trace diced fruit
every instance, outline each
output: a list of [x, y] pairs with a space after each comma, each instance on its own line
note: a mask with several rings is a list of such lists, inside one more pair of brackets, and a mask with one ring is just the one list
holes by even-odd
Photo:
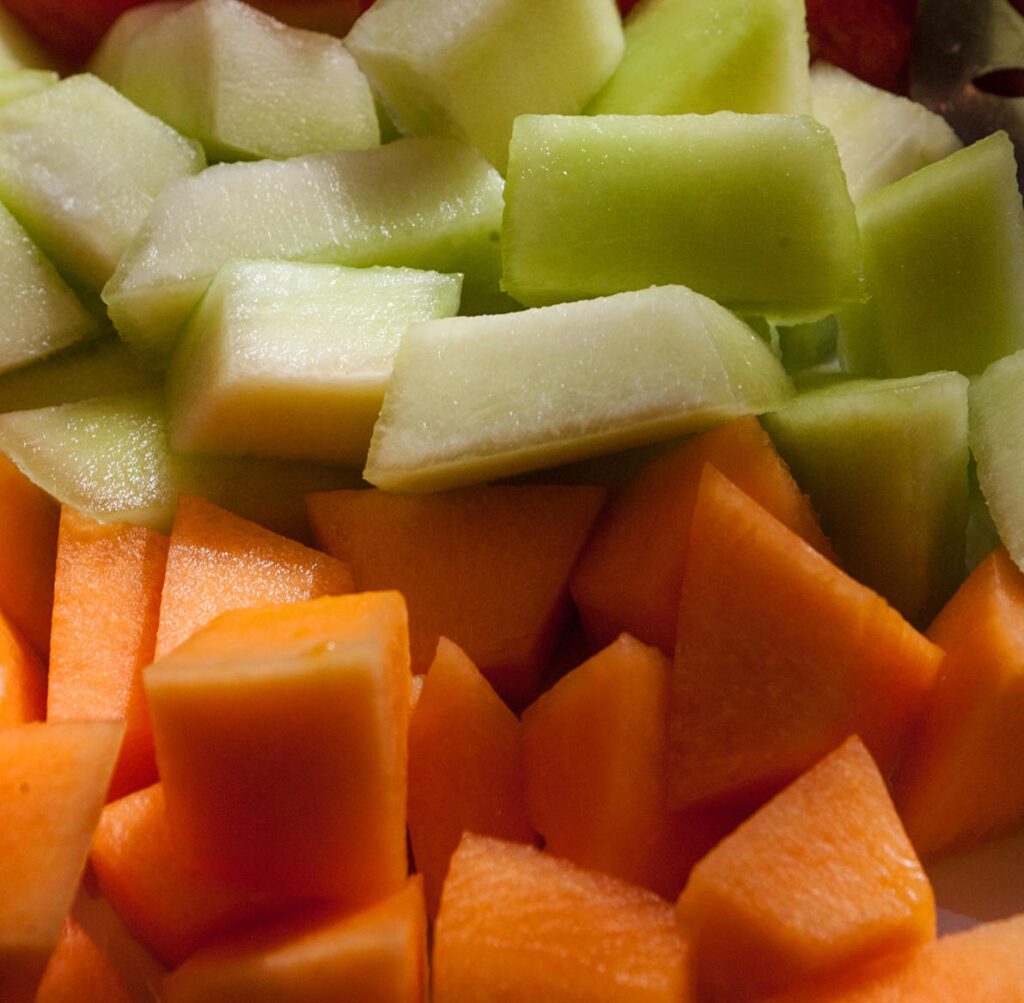
[[205, 164], [201, 150], [155, 118], [149, 116], [96, 77], [84, 73], [0, 108], [0, 197], [60, 271], [88, 289], [100, 290], [144, 221], [157, 195], [171, 182], [199, 171]]
[[690, 1003], [687, 946], [677, 929], [671, 906], [654, 894], [605, 875], [590, 872], [528, 846], [467, 834], [452, 859], [435, 928], [433, 962], [433, 1000], [437, 1003], [525, 1003], [529, 1001], [573, 999], [607, 1003]]
[[997, 133], [922, 169], [862, 200], [858, 209], [871, 301], [848, 309], [841, 317], [840, 350], [850, 371], [878, 376], [911, 376], [938, 370], [955, 370], [974, 376], [999, 358], [1024, 346], [1024, 212], [1018, 187], [1014, 148], [1005, 133]]
[[29, 69], [0, 71], [0, 107], [18, 99], [35, 94], [56, 84], [59, 79], [58, 73], [51, 70]]
[[447, 638], [441, 638], [427, 675], [415, 677], [424, 683], [410, 720], [408, 819], [410, 840], [417, 871], [423, 875], [426, 900], [431, 917], [436, 914], [449, 861], [464, 831], [532, 844], [537, 837], [526, 815], [521, 724], [462, 650]]
[[332, 898], [350, 907], [368, 904], [398, 889], [406, 878], [406, 771], [410, 676], [405, 602], [398, 593], [366, 593], [227, 612], [145, 670], [145, 680], [169, 822], [187, 860], [245, 888], [286, 896]]
[[371, 444], [364, 477], [388, 490], [435, 490], [551, 466], [708, 427], [739, 415], [771, 410], [792, 394], [790, 382], [770, 349], [743, 323], [718, 304], [679, 285], [494, 317], [456, 318], [417, 325], [405, 335]]
[[681, 807], [717, 799], [759, 799], [771, 794], [812, 765], [849, 734], [859, 733], [886, 775], [902, 751], [905, 734], [937, 674], [943, 654], [873, 592], [847, 576], [724, 478], [711, 466], [706, 466], [693, 515], [690, 547], [681, 598], [671, 697], [669, 803]]
[[46, 717], [46, 707], [47, 669], [35, 652], [23, 638], [0, 608], [0, 727], [42, 720]]
[[471, 5], [450, 4], [442, 0], [379, 0], [359, 19], [345, 40], [403, 131], [410, 133], [456, 132], [479, 149], [504, 174], [513, 120], [523, 113], [577, 114], [606, 81], [622, 56], [624, 42], [620, 18], [612, 0], [560, 0], [556, 7], [542, 0], [479, 0]]
[[412, 663], [415, 672], [426, 672], [442, 634], [461, 646], [501, 696], [518, 708], [535, 697], [542, 673], [567, 613], [569, 575], [604, 499], [604, 491], [593, 486], [488, 486], [429, 496], [404, 497], [366, 490], [313, 494], [308, 501], [314, 535], [323, 548], [349, 565], [358, 589], [396, 589], [404, 594], [410, 610]]
[[854, 736], [799, 778], [721, 842], [694, 869], [678, 904], [680, 922], [693, 947], [699, 988], [708, 999], [735, 1000], [760, 999], [774, 991], [919, 947], [935, 936], [935, 906], [929, 882], [902, 827], [881, 775], [862, 743]]
[[186, 453], [236, 454], [342, 463], [362, 467], [402, 336], [412, 323], [456, 315], [459, 306], [461, 277], [414, 269], [376, 268], [356, 269], [330, 265], [275, 262], [232, 262], [221, 268], [189, 324], [170, 365], [169, 386], [171, 447]]
[[517, 300], [532, 306], [672, 283], [684, 284], [742, 313], [767, 315], [772, 320], [793, 323], [827, 315], [846, 303], [862, 300], [861, 256], [857, 225], [834, 141], [825, 128], [806, 116], [718, 114], [709, 115], [521, 116], [516, 123], [511, 143], [502, 244], [504, 288]]
[[968, 503], [968, 380], [957, 373], [934, 373], [921, 377], [882, 381], [850, 381], [802, 395], [763, 419], [776, 445], [814, 505], [844, 567], [857, 580], [878, 592], [914, 624], [927, 624], [965, 576], [964, 550]]
[[239, 0], [198, 0], [181, 7], [139, 8], [124, 15], [124, 20], [142, 19], [141, 25], [115, 26], [91, 63], [92, 70], [146, 111], [202, 143], [209, 157], [216, 160], [278, 158], [347, 149], [362, 149], [379, 145], [379, 129], [370, 86], [339, 39], [288, 27]]
[[810, 70], [812, 114], [833, 133], [852, 197], [857, 202], [874, 192], [960, 149], [963, 145], [949, 125], [939, 115], [908, 99], [873, 86], [828, 63], [818, 62]]
[[68, 916], [55, 951], [49, 961], [34, 1003], [80, 1003], [85, 1000], [107, 1003], [132, 1003], [133, 999], [126, 984], [108, 957], [82, 927], [72, 918]]
[[226, 1000], [244, 1000], [249, 1003], [335, 1003], [342, 1000], [364, 1003], [423, 1003], [426, 987], [426, 921], [421, 879], [414, 877], [398, 892], [364, 910], [346, 914], [324, 909], [250, 929], [205, 946], [163, 981], [161, 999], [169, 1003], [222, 1003]]
[[[125, 720], [126, 729], [110, 790], [111, 799], [157, 781], [151, 729], [142, 683], [142, 668], [153, 660], [161, 592], [167, 555], [168, 538], [142, 527], [123, 524], [101, 525], [67, 507], [62, 510], [58, 546], [47, 698], [48, 721]], [[83, 623], [93, 624], [92, 629], [83, 632]]]
[[695, 3], [690, 0], [647, 0], [633, 10], [625, 26], [626, 51], [613, 76], [586, 110], [592, 114], [706, 114], [723, 110], [748, 113], [807, 113], [810, 109], [809, 59], [803, 0], [719, 0], [715, 3]]
[[494, 303], [500, 269], [497, 239], [503, 206], [501, 178], [474, 150], [452, 138], [430, 137], [393, 142], [377, 149], [324, 154], [279, 161], [218, 165], [170, 189], [158, 200], [132, 248], [125, 255], [103, 294], [114, 324], [125, 339], [152, 358], [165, 361], [185, 323], [219, 268], [232, 258], [300, 260], [361, 266], [382, 264], [465, 274], [465, 303], [483, 305]]
[[6, 4], [0, 11], [0, 73], [14, 72], [24, 68], [32, 68], [51, 69], [53, 62], [33, 37], [9, 10], [12, 5]]

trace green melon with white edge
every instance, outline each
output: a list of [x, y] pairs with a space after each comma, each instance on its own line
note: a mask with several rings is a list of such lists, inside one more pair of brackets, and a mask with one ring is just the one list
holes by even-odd
[[480, 482], [607, 453], [693, 431], [737, 416], [776, 408], [793, 393], [790, 382], [770, 348], [737, 317], [709, 299], [681, 286], [652, 288], [601, 299], [535, 309], [496, 317], [460, 317], [413, 325], [403, 339], [373, 437], [364, 476], [380, 488], [403, 491], [427, 491]]
[[64, 275], [88, 288], [99, 290], [107, 280], [151, 210], [155, 198], [172, 182], [200, 171], [206, 163], [200, 147], [143, 111], [93, 75], [80, 74], [0, 108], [0, 198]]
[[419, 270], [381, 267], [358, 269], [330, 265], [274, 262], [232, 262], [222, 268], [193, 316], [175, 354], [168, 376], [172, 448], [183, 453], [242, 455], [314, 460], [362, 467], [401, 339], [411, 323], [454, 316], [459, 308], [461, 277]]
[[996, 133], [874, 193], [858, 205], [870, 301], [841, 314], [840, 351], [850, 371], [867, 375], [898, 377], [949, 369], [975, 376], [997, 359], [1024, 347], [1024, 217], [1013, 147], [1005, 133]]
[[969, 395], [970, 415], [970, 446], [976, 461], [977, 479], [999, 536], [1016, 564], [1024, 571], [1024, 451], [1021, 446], [1024, 423], [1024, 351], [1019, 351], [996, 362], [972, 382]]
[[852, 197], [856, 203], [873, 192], [949, 155], [962, 147], [962, 143], [942, 117], [916, 102], [873, 86], [828, 63], [817, 62], [810, 69], [812, 115], [830, 130], [835, 138]]
[[223, 264], [234, 258], [299, 260], [355, 266], [390, 265], [464, 274], [463, 306], [485, 306], [499, 298], [500, 253], [498, 240], [502, 210], [502, 179], [475, 150], [459, 141], [439, 136], [400, 140], [375, 149], [315, 155], [288, 160], [217, 165], [168, 189], [161, 197], [103, 293], [112, 320], [123, 337], [152, 360], [165, 362], [190, 314]]
[[622, 56], [624, 44], [621, 20], [614, 0], [431, 0], [378, 0], [357, 20], [345, 42], [383, 99], [398, 127], [411, 135], [453, 131], [480, 149], [490, 162], [504, 173], [514, 118], [523, 113], [578, 114], [610, 76]]
[[644, 0], [632, 9], [625, 25], [626, 50], [618, 68], [587, 109], [591, 114], [706, 114], [719, 111], [804, 114], [810, 111], [809, 53], [803, 0], [718, 0], [714, 4], [693, 0]]
[[10, 213], [0, 205], [0, 292], [4, 306], [0, 319], [0, 374], [56, 352], [96, 332], [97, 322]]
[[370, 85], [341, 41], [328, 35], [291, 28], [239, 0], [198, 0], [181, 7], [137, 8], [127, 12], [107, 36], [92, 63], [93, 70], [145, 110], [202, 143], [209, 158], [217, 160], [280, 158], [333, 150], [370, 148], [379, 144], [380, 133]]
[[59, 81], [59, 77], [55, 70], [25, 68], [0, 72], [0, 107], [21, 98], [36, 94], [53, 86]]
[[884, 596], [913, 623], [927, 624], [965, 576], [965, 536], [968, 512], [968, 380], [958, 373], [935, 373], [901, 380], [857, 380], [802, 395], [762, 419], [775, 444], [817, 512], [845, 570]]
[[502, 242], [505, 289], [522, 304], [535, 306], [670, 283], [684, 284], [744, 314], [762, 315], [779, 324], [815, 320], [862, 296], [860, 245], [855, 215], [832, 136], [808, 116], [750, 115], [722, 112], [711, 115], [651, 116], [522, 116], [516, 123], [511, 147]]

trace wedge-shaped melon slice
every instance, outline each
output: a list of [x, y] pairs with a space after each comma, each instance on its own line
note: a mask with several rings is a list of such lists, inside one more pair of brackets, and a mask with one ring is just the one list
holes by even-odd
[[461, 277], [414, 269], [378, 268], [354, 269], [341, 266], [274, 262], [232, 262], [221, 269], [186, 329], [170, 366], [169, 385], [171, 446], [180, 452], [275, 457], [342, 463], [362, 467], [402, 336], [411, 323], [456, 315], [459, 306]]
[[93, 62], [92, 70], [149, 113], [161, 118], [183, 134], [201, 141], [209, 158], [221, 160], [295, 156], [308, 153], [368, 148], [379, 144], [379, 126], [368, 82], [338, 38], [288, 27], [239, 0], [197, 0], [184, 6], [158, 8], [159, 13], [130, 11], [123, 18], [141, 22], [113, 28]]
[[167, 357], [188, 317], [221, 266], [233, 258], [300, 260], [361, 266], [378, 264], [422, 268], [465, 275], [465, 295], [485, 300], [496, 297], [500, 267], [497, 239], [502, 213], [502, 180], [473, 149], [453, 139], [433, 137], [394, 142], [378, 149], [317, 155], [287, 160], [214, 166], [196, 178], [174, 186], [159, 199], [138, 239], [124, 257], [103, 295], [118, 331], [135, 346], [159, 360]]
[[3, 292], [5, 307], [0, 323], [0, 374], [49, 355], [82, 339], [96, 331], [96, 321], [9, 212], [0, 205], [0, 288]]
[[19, 69], [15, 70], [0, 71], [0, 107], [18, 99], [35, 94], [52, 86], [58, 82], [59, 77], [56, 71], [39, 69]]
[[859, 739], [852, 737], [799, 778], [728, 836], [695, 867], [677, 906], [681, 924], [693, 939], [698, 985], [708, 999], [755, 1000], [791, 984], [821, 979], [846, 968], [915, 949], [935, 937], [935, 904], [930, 884], [902, 826], [879, 770]]
[[840, 350], [850, 371], [874, 376], [909, 376], [939, 370], [955, 370], [975, 376], [1000, 357], [1024, 347], [1024, 207], [1021, 202], [1013, 146], [1005, 133], [997, 133], [922, 169], [864, 199], [858, 207], [870, 301], [845, 312], [841, 318]]
[[83, 870], [123, 734], [123, 724], [112, 722], [32, 723], [0, 728], [0, 888], [0, 997], [11, 1003], [31, 1003], [48, 959], [57, 944]]
[[61, 272], [90, 289], [99, 290], [114, 272], [115, 266], [147, 216], [156, 196], [173, 181], [200, 171], [205, 163], [200, 147], [146, 113], [94, 76], [82, 74], [0, 108], [0, 197]]
[[810, 69], [812, 115], [831, 131], [836, 141], [852, 198], [857, 202], [868, 195], [960, 149], [963, 144], [943, 118], [920, 104], [867, 83], [831, 64], [817, 61]]
[[706, 114], [723, 110], [751, 113], [807, 113], [810, 109], [809, 55], [803, 0], [720, 0], [713, 4], [682, 0], [649, 0], [634, 7], [625, 25], [626, 51], [614, 74], [587, 109], [590, 114]]
[[514, 298], [532, 306], [672, 283], [684, 284], [742, 313], [765, 315], [771, 320], [793, 323], [825, 316], [845, 303], [861, 299], [861, 256], [856, 220], [833, 139], [825, 128], [806, 116], [718, 114], [709, 115], [521, 116], [516, 123], [511, 143], [503, 234], [503, 285]]
[[379, 0], [357, 22], [345, 40], [403, 131], [416, 134], [455, 131], [481, 150], [490, 162], [504, 173], [514, 118], [523, 113], [577, 114], [610, 76], [623, 53], [623, 32], [617, 9], [609, 0], [560, 0], [556, 7], [543, 0], [481, 0], [471, 5], [449, 3], [445, 0]]
[[835, 547], [844, 568], [859, 581], [880, 593], [913, 623], [927, 624], [963, 579], [965, 572], [965, 536], [968, 508], [968, 380], [958, 373], [938, 373], [898, 380], [852, 381], [803, 395], [762, 419], [780, 452], [821, 517], [823, 529]]
[[365, 477], [383, 489], [432, 490], [538, 469], [695, 430], [738, 415], [770, 410], [792, 393], [788, 377], [769, 348], [741, 320], [705, 297], [678, 286], [655, 288], [597, 300], [543, 308], [497, 317], [457, 318], [416, 325], [405, 335], [370, 447]]
[[349, 907], [368, 904], [398, 890], [406, 877], [406, 761], [411, 679], [405, 602], [399, 593], [366, 593], [227, 612], [146, 670], [145, 681], [169, 823], [188, 861], [242, 887], [286, 896], [333, 899]]

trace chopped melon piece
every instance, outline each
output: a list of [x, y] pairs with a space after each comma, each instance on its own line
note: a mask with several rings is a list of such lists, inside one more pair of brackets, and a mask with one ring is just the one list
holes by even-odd
[[53, 60], [47, 55], [21, 22], [5, 9], [0, 8], [0, 71], [12, 71], [27, 67], [49, 69], [53, 67]]
[[0, 106], [5, 105], [22, 97], [30, 96], [55, 85], [58, 81], [59, 77], [56, 71], [39, 69], [18, 69], [16, 70], [0, 71]]

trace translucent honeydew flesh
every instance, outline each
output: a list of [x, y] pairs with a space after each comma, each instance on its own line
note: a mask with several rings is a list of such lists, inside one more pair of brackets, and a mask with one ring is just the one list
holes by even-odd
[[342, 266], [267, 262], [235, 262], [222, 268], [189, 324], [169, 371], [168, 394], [171, 405], [171, 444], [177, 451], [306, 459], [362, 466], [402, 335], [413, 322], [453, 316], [458, 311], [461, 277], [410, 269], [384, 268], [351, 269]]
[[713, 4], [681, 0], [649, 0], [634, 7], [625, 25], [626, 51], [614, 74], [587, 109], [591, 114], [704, 114], [720, 111], [805, 114], [810, 111], [809, 53], [803, 0], [718, 0]]
[[233, 258], [300, 260], [361, 266], [384, 264], [464, 274], [463, 307], [486, 307], [499, 297], [500, 254], [497, 243], [502, 211], [502, 179], [474, 150], [455, 139], [431, 137], [397, 141], [376, 149], [316, 155], [288, 160], [217, 165], [170, 188], [158, 201], [144, 227], [102, 294], [120, 335], [152, 358], [165, 361], [188, 317], [220, 267]]
[[310, 153], [378, 146], [379, 128], [370, 85], [338, 38], [288, 27], [238, 0], [198, 0], [187, 5], [134, 9], [124, 16], [128, 24], [109, 33], [93, 64], [94, 71], [144, 109], [202, 143], [210, 159], [284, 158]]
[[687, 432], [742, 414], [772, 410], [792, 394], [790, 382], [772, 351], [738, 318], [712, 301], [683, 287], [664, 287], [493, 317], [461, 317], [413, 325], [403, 340], [373, 438], [364, 476], [373, 484], [389, 490], [437, 490], [551, 466]]
[[0, 107], [18, 99], [38, 93], [56, 84], [59, 80], [58, 74], [53, 70], [25, 68], [5, 71], [0, 71]]
[[491, 163], [504, 173], [514, 118], [523, 113], [578, 114], [608, 78], [621, 58], [624, 45], [621, 20], [613, 0], [452, 0], [379, 0], [358, 19], [345, 41], [387, 106], [397, 125], [408, 134], [455, 132], [477, 147]]
[[825, 128], [807, 116], [749, 115], [721, 112], [708, 116], [523, 116], [517, 120], [511, 147], [502, 242], [505, 289], [524, 304], [539, 305], [642, 288], [654, 284], [684, 284], [744, 314], [760, 314], [782, 324], [815, 320], [862, 296], [860, 247], [855, 215], [833, 140]]

